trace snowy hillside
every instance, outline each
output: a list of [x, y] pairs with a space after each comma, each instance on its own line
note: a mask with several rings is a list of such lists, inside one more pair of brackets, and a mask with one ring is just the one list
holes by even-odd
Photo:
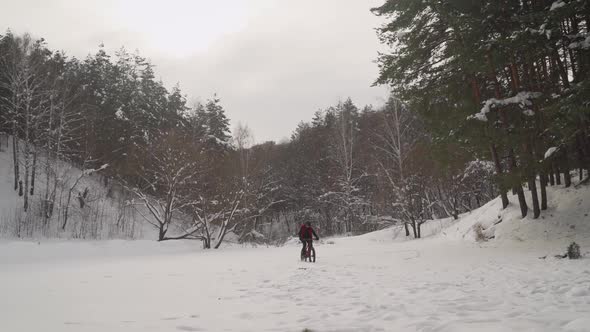
[[[552, 190], [550, 208], [541, 220], [521, 220], [515, 206], [499, 213], [497, 200], [457, 220], [434, 221], [425, 225], [424, 234], [430, 236], [421, 240], [406, 240], [399, 227], [355, 237], [328, 239], [316, 244], [318, 259], [316, 264], [298, 262], [299, 245], [291, 244], [281, 248], [227, 247], [220, 251], [202, 251], [196, 242], [111, 241], [101, 242], [0, 242], [0, 320], [3, 331], [300, 331], [305, 328], [320, 331], [590, 331], [590, 267], [587, 257], [578, 261], [554, 258], [574, 239], [587, 254], [590, 247], [589, 207], [590, 187], [584, 186], [579, 188]], [[473, 226], [482, 223], [484, 234], [496, 237], [485, 242], [477, 242]]]
[[[510, 245], [517, 245], [542, 248], [549, 250], [562, 250], [573, 241], [584, 245], [590, 250], [590, 190], [588, 186], [581, 185], [577, 188], [562, 188], [548, 187], [548, 210], [543, 213], [540, 218], [536, 220], [529, 217], [522, 219], [517, 205], [512, 204], [505, 210], [501, 212], [501, 203], [499, 198], [492, 201], [470, 214], [465, 215], [462, 219], [442, 232], [441, 236], [448, 239], [462, 239], [475, 241], [477, 237], [475, 229], [481, 224], [482, 233], [485, 238], [493, 238], [490, 242], [497, 246]], [[515, 202], [517, 197], [511, 197], [511, 202]]]
[[[64, 162], [51, 162], [48, 169], [43, 155], [39, 157], [34, 195], [30, 199], [30, 207], [26, 213], [23, 209], [23, 198], [14, 187], [14, 173], [12, 153], [12, 144], [8, 144], [3, 136], [0, 152], [0, 237], [9, 238], [65, 238], [106, 239], [119, 238], [132, 239], [154, 237], [153, 233], [138, 213], [135, 206], [129, 204], [129, 198], [120, 187], [113, 181], [106, 183], [99, 174], [84, 174], [80, 168]], [[45, 196], [48, 192], [54, 203], [50, 214], [46, 212]], [[85, 195], [84, 204], [78, 199]]]
[[[451, 218], [429, 221], [423, 225], [423, 238], [433, 237], [451, 241], [460, 240], [470, 242], [476, 242], [490, 246], [518, 246], [543, 248], [548, 251], [562, 250], [573, 241], [585, 245], [590, 251], [590, 196], [590, 188], [586, 185], [580, 185], [576, 188], [548, 187], [548, 210], [544, 212], [540, 218], [536, 220], [531, 217], [521, 218], [519, 209], [516, 196], [510, 197], [511, 203], [506, 210], [501, 209], [502, 205], [499, 197], [494, 199], [478, 209], [463, 215], [457, 221]], [[360, 237], [375, 242], [405, 241], [412, 240], [405, 237], [403, 227], [399, 226], [367, 234]], [[476, 228], [481, 230], [482, 237], [478, 238]]]

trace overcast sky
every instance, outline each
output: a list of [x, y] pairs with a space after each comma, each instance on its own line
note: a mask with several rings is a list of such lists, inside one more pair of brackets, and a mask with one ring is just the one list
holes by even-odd
[[382, 21], [370, 13], [369, 8], [382, 4], [383, 0], [101, 0], [0, 0], [0, 29], [10, 28], [16, 33], [29, 32], [37, 37], [44, 37], [52, 49], [61, 49], [74, 56], [83, 57], [96, 51], [102, 42], [107, 49], [114, 51], [124, 45], [130, 51], [138, 50], [157, 66], [157, 73], [169, 88], [178, 83], [191, 102], [208, 99], [216, 92], [220, 98], [234, 127], [239, 122], [247, 124], [253, 131], [257, 142], [288, 138], [299, 122], [310, 120], [314, 113], [350, 96], [359, 106], [367, 104], [380, 105], [386, 96], [386, 88], [370, 88], [377, 75], [377, 67], [374, 61], [380, 47], [374, 30]]

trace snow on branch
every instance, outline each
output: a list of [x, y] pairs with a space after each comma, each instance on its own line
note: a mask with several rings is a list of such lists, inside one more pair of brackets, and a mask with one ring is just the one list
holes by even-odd
[[553, 11], [563, 7], [567, 4], [561, 0], [556, 0], [558, 1], [553, 2], [550, 8], [550, 11]]
[[584, 39], [584, 40], [576, 42], [573, 42], [568, 45], [569, 48], [573, 50], [574, 49], [582, 49], [587, 50], [585, 49], [590, 49], [590, 36], [589, 36]]
[[104, 170], [109, 167], [109, 164], [105, 164], [103, 165], [97, 169], [84, 169], [83, 172], [83, 176], [87, 176], [100, 171]]
[[551, 147], [545, 152], [544, 157], [544, 159], [548, 159], [552, 157], [554, 153], [558, 151], [558, 148], [556, 147]]
[[487, 114], [493, 109], [497, 107], [510, 105], [517, 104], [523, 109], [526, 115], [531, 115], [531, 113], [527, 107], [532, 105], [532, 100], [541, 97], [543, 93], [537, 92], [532, 92], [524, 91], [520, 92], [515, 96], [504, 99], [500, 99], [492, 98], [485, 101], [483, 106], [479, 113], [469, 116], [468, 120], [474, 119], [482, 121], [487, 121]]

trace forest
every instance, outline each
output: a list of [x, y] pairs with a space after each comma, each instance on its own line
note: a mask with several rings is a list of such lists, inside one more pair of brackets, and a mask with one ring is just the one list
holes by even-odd
[[[350, 98], [318, 110], [313, 118], [300, 122], [287, 142], [255, 142], [247, 124], [230, 125], [220, 96], [211, 96], [206, 102], [190, 105], [178, 84], [169, 90], [156, 76], [155, 65], [141, 55], [123, 49], [111, 55], [103, 48], [81, 60], [61, 52], [49, 48], [45, 40], [6, 31], [0, 40], [0, 144], [10, 151], [14, 173], [11, 189], [20, 198], [22, 213], [16, 222], [38, 230], [54, 228], [69, 237], [73, 231], [68, 215], [74, 210], [83, 217], [78, 227], [96, 223], [96, 216], [79, 213], [96, 203], [99, 188], [77, 186], [78, 180], [88, 176], [99, 180], [105, 197], [119, 199], [121, 209], [133, 209], [153, 228], [153, 240], [192, 239], [202, 241], [205, 248], [218, 248], [229, 234], [241, 242], [279, 244], [295, 234], [300, 223], [311, 220], [323, 235], [361, 234], [394, 225], [404, 225], [406, 237], [421, 238], [421, 225], [433, 219], [454, 218], [479, 207], [499, 195], [506, 208], [513, 194], [524, 216], [539, 218], [547, 207], [547, 186], [572, 186], [572, 175], [587, 181], [590, 164], [590, 35], [590, 5], [584, 1], [438, 1], [390, 0], [372, 11], [388, 21], [376, 31], [389, 50], [376, 56], [380, 74], [375, 83], [392, 87], [385, 105], [357, 105]], [[73, 181], [63, 181], [64, 162], [81, 170]], [[79, 231], [77, 237], [99, 238], [98, 232]], [[532, 193], [532, 207], [526, 204], [525, 189]]]
[[388, 1], [373, 12], [391, 20], [378, 30], [382, 42], [392, 47], [393, 52], [379, 56], [380, 75], [378, 82], [392, 86], [392, 93], [406, 102], [425, 119], [436, 132], [436, 140], [458, 144], [476, 152], [485, 153], [485, 159], [493, 162], [495, 182], [499, 189], [504, 208], [509, 204], [507, 192], [516, 194], [523, 218], [530, 212], [524, 194], [525, 187], [532, 192], [532, 218], [538, 218], [547, 207], [546, 186], [553, 185], [571, 186], [571, 172], [576, 170], [581, 181], [590, 165], [589, 98], [588, 68], [590, 64], [590, 37], [588, 33], [590, 21], [590, 5], [585, 1], [446, 1]]

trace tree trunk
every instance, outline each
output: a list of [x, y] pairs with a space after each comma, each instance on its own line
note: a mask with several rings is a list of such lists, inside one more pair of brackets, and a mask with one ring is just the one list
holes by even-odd
[[222, 222], [222, 225], [220, 229], [218, 237], [217, 242], [214, 248], [218, 249], [223, 241], [228, 231], [228, 226], [233, 219], [235, 213], [240, 203], [243, 196], [243, 192], [242, 194], [234, 200], [233, 206], [231, 211], [229, 215], [226, 220]]
[[518, 198], [521, 211], [522, 218], [526, 217], [528, 213], [528, 207], [525, 196], [524, 191], [522, 187], [522, 185], [518, 184], [515, 188]]
[[34, 194], [35, 181], [36, 177], [37, 157], [37, 150], [35, 149], [33, 153], [33, 162], [32, 167], [31, 178], [30, 195], [33, 196]]
[[[523, 188], [522, 187], [522, 180], [518, 184], [514, 184], [513, 188], [513, 192], [515, 192], [518, 197], [520, 207], [523, 218], [527, 216], [528, 208], [526, 201]], [[520, 86], [520, 82], [518, 74], [518, 70], [515, 64], [511, 62], [510, 67], [512, 88], [513, 88], [515, 94], [517, 93]], [[508, 152], [509, 164], [509, 168], [508, 172], [512, 174], [517, 167], [517, 164], [515, 156], [514, 149], [510, 148]], [[505, 130], [507, 135], [509, 134], [509, 129], [508, 118], [504, 109], [499, 109], [499, 114], [502, 121], [502, 125]], [[500, 97], [498, 88], [496, 92], [497, 97]]]
[[[590, 159], [590, 157], [586, 156], [583, 147], [584, 138], [583, 138], [582, 134], [578, 134], [576, 137], [576, 146], [578, 158], [579, 176], [579, 181], [583, 181], [584, 171], [584, 167], [589, 167], [590, 162], [587, 161]], [[583, 133], [582, 129], [579, 130]]]
[[61, 229], [64, 230], [66, 229], [67, 224], [69, 216], [69, 207], [71, 199], [72, 193], [72, 189], [70, 189], [64, 210], [64, 220]]
[[211, 249], [211, 234], [209, 228], [209, 226], [208, 225], [205, 229], [205, 249]]
[[404, 222], [405, 233], [406, 237], [409, 237], [410, 236], [410, 232], [408, 227], [408, 223], [406, 222]]
[[220, 235], [217, 241], [217, 243], [214, 248], [215, 249], [219, 249], [220, 246], [223, 241], [225, 236], [227, 232], [227, 228], [225, 227], [224, 227], [222, 232], [220, 232]]
[[19, 164], [20, 164], [18, 151], [19, 147], [18, 139], [16, 133], [16, 129], [13, 129], [13, 154], [14, 176], [14, 189], [16, 192], [19, 188], [20, 177]]
[[[538, 147], [539, 145], [534, 143], [534, 134], [532, 138], [531, 137], [532, 144], [526, 142], [523, 146], [526, 157], [526, 167], [524, 169], [527, 175], [528, 182], [528, 186], [531, 193], [531, 197], [533, 206], [533, 219], [537, 219], [540, 215], [541, 211], [540, 206], [536, 182], [537, 174], [537, 165], [535, 155], [535, 151], [534, 146]], [[543, 186], [543, 180], [541, 180], [541, 186]]]
[[30, 167], [29, 162], [30, 158], [29, 151], [29, 143], [25, 141], [25, 147], [24, 156], [25, 160], [24, 181], [24, 196], [23, 194], [24, 202], [24, 206], [23, 204], [24, 211], [28, 211], [29, 201], [29, 177]]
[[540, 181], [541, 201], [541, 210], [547, 210], [547, 193], [546, 189], [547, 185], [547, 176], [544, 170], [542, 170], [540, 174]]
[[51, 203], [49, 202], [50, 192], [50, 180], [51, 174], [50, 169], [51, 171], [50, 164], [50, 149], [48, 149], [47, 152], [46, 162], [45, 169], [45, 177], [46, 183], [44, 197], [44, 208], [43, 206], [44, 214], [44, 221], [45, 225], [47, 225], [51, 216], [50, 210], [49, 208]]
[[[159, 227], [159, 231], [158, 240], [160, 242], [165, 240], [166, 232], [167, 234], [167, 229], [165, 228], [165, 224], [160, 223]], [[65, 226], [65, 222], [64, 225]], [[65, 227], [63, 228], [65, 229]]]
[[29, 180], [31, 164], [30, 160], [32, 131], [31, 126], [31, 120], [32, 112], [31, 108], [32, 96], [32, 92], [29, 88], [26, 91], [26, 100], [24, 110], [24, 149], [23, 153], [24, 159], [24, 168], [25, 166], [24, 175], [24, 210], [27, 211], [29, 204], [29, 192], [30, 178]]
[[558, 52], [556, 48], [553, 51], [553, 60], [555, 61], [559, 76], [562, 80], [563, 86], [566, 90], [570, 88], [569, 80], [566, 68], [561, 60]]
[[557, 185], [561, 185], [562, 183], [561, 179], [561, 175], [559, 166], [555, 165], [554, 164], [554, 169], [553, 171], [555, 175], [555, 180]]
[[[503, 208], [504, 209], [508, 206], [509, 202], [505, 187], [502, 181], [502, 173], [503, 173], [500, 160], [499, 159], [496, 146], [493, 144], [491, 144], [492, 157], [495, 165], [496, 171], [501, 181], [499, 186]], [[494, 84], [494, 91], [496, 99], [501, 99], [501, 94], [500, 85], [498, 81], [497, 74], [492, 58], [492, 52], [488, 51], [486, 58], [490, 71], [490, 77]], [[508, 127], [507, 119], [503, 110], [499, 110], [500, 116], [502, 120], [504, 128]], [[477, 104], [481, 104], [481, 100], [480, 99]], [[510, 173], [510, 168], [508, 172]], [[481, 97], [477, 98], [481, 99]]]
[[536, 185], [536, 181], [534, 176], [531, 176], [528, 181], [529, 189], [531, 192], [533, 207], [533, 218], [536, 219], [540, 216], [540, 206], [539, 202], [537, 189]]
[[564, 180], [564, 184], [566, 188], [570, 187], [571, 185], [571, 177], [569, 163], [569, 157], [567, 151], [564, 151], [563, 156], [563, 166]]
[[[522, 218], [526, 218], [528, 211], [528, 207], [525, 196], [523, 188], [520, 180], [519, 179], [519, 183], [515, 184], [512, 191], [516, 192], [517, 197], [518, 195], [519, 204], [521, 211]], [[511, 171], [516, 168], [516, 160], [514, 156], [514, 151], [511, 149], [509, 153], [510, 162], [511, 166], [512, 166]]]
[[491, 144], [490, 147], [491, 152], [493, 161], [495, 166], [496, 172], [499, 178], [499, 187], [502, 203], [503, 209], [504, 209], [509, 205], [509, 201], [505, 187], [501, 178], [503, 172], [501, 163], [498, 155], [496, 146], [493, 144]]
[[[270, 218], [270, 225], [268, 238], [269, 238], [268, 242], [269, 244], [272, 243], [273, 239], [273, 231], [274, 219], [274, 214], [271, 214], [269, 218]], [[277, 221], [278, 223], [278, 220]]]

